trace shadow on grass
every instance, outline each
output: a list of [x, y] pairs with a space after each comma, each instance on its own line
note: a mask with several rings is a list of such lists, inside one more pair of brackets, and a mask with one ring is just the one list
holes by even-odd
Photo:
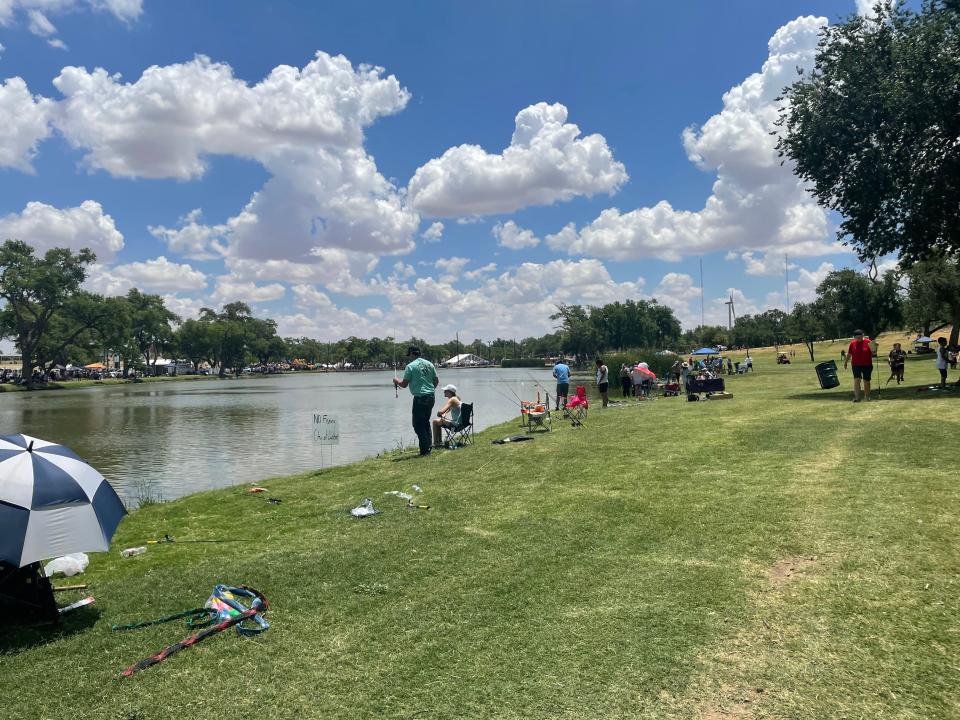
[[421, 455], [418, 453], [414, 453], [409, 455], [404, 455], [395, 458], [391, 458], [391, 462], [400, 462], [404, 461], [420, 459], [426, 457], [430, 457], [430, 455]]
[[[874, 400], [888, 401], [893, 400], [924, 400], [947, 397], [956, 399], [960, 399], [960, 387], [952, 383], [947, 386], [946, 390], [940, 390], [938, 386], [932, 385], [909, 386], [905, 385], [898, 386], [875, 388], [872, 393]], [[787, 396], [789, 400], [836, 401], [851, 403], [852, 399], [852, 389], [845, 391], [839, 391], [828, 392], [820, 391], [805, 393], [800, 393]]]
[[100, 610], [93, 606], [87, 606], [73, 612], [63, 618], [60, 624], [50, 622], [44, 623], [28, 623], [18, 624], [14, 621], [6, 621], [0, 625], [0, 654], [16, 653], [49, 644], [78, 633], [85, 632], [92, 628], [100, 618]]

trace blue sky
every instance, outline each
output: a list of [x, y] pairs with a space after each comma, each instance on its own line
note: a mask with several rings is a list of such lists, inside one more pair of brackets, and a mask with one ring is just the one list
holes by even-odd
[[121, 293], [133, 285], [162, 295], [183, 318], [237, 299], [278, 320], [281, 334], [322, 338], [413, 334], [433, 340], [536, 336], [551, 329], [550, 313], [559, 302], [595, 304], [651, 296], [671, 305], [687, 328], [699, 324], [701, 256], [707, 322], [726, 322], [725, 299], [733, 294], [739, 315], [785, 305], [785, 257], [790, 257], [790, 301], [806, 299], [830, 269], [856, 265], [855, 257], [833, 242], [834, 219], [824, 214], [776, 157], [769, 132], [779, 90], [812, 61], [818, 28], [863, 8], [843, 2], [745, 0], [679, 3], [495, 2], [335, 3], [149, 0], [1, 0], [0, 5], [0, 235], [48, 246], [91, 247], [99, 254], [87, 285], [98, 292]]

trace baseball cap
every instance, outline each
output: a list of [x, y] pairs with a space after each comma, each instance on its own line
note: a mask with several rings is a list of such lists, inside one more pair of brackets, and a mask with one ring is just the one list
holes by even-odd
[[443, 392], [450, 392], [454, 394], [457, 394], [457, 389], [454, 385], [450, 384], [446, 384], [442, 389]]

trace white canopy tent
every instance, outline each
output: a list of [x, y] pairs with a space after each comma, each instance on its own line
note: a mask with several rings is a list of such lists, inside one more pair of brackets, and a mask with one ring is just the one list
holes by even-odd
[[442, 363], [446, 367], [472, 367], [490, 365], [490, 361], [474, 354], [467, 353], [455, 356]]

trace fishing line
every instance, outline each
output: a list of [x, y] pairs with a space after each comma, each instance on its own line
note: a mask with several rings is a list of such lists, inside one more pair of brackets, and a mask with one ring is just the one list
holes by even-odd
[[[393, 353], [393, 363], [392, 368], [393, 372], [394, 380], [396, 380], [397, 365], [396, 358], [396, 332], [394, 327], [394, 335], [392, 339]], [[394, 381], [395, 395], [396, 400], [399, 397], [397, 384]]]

